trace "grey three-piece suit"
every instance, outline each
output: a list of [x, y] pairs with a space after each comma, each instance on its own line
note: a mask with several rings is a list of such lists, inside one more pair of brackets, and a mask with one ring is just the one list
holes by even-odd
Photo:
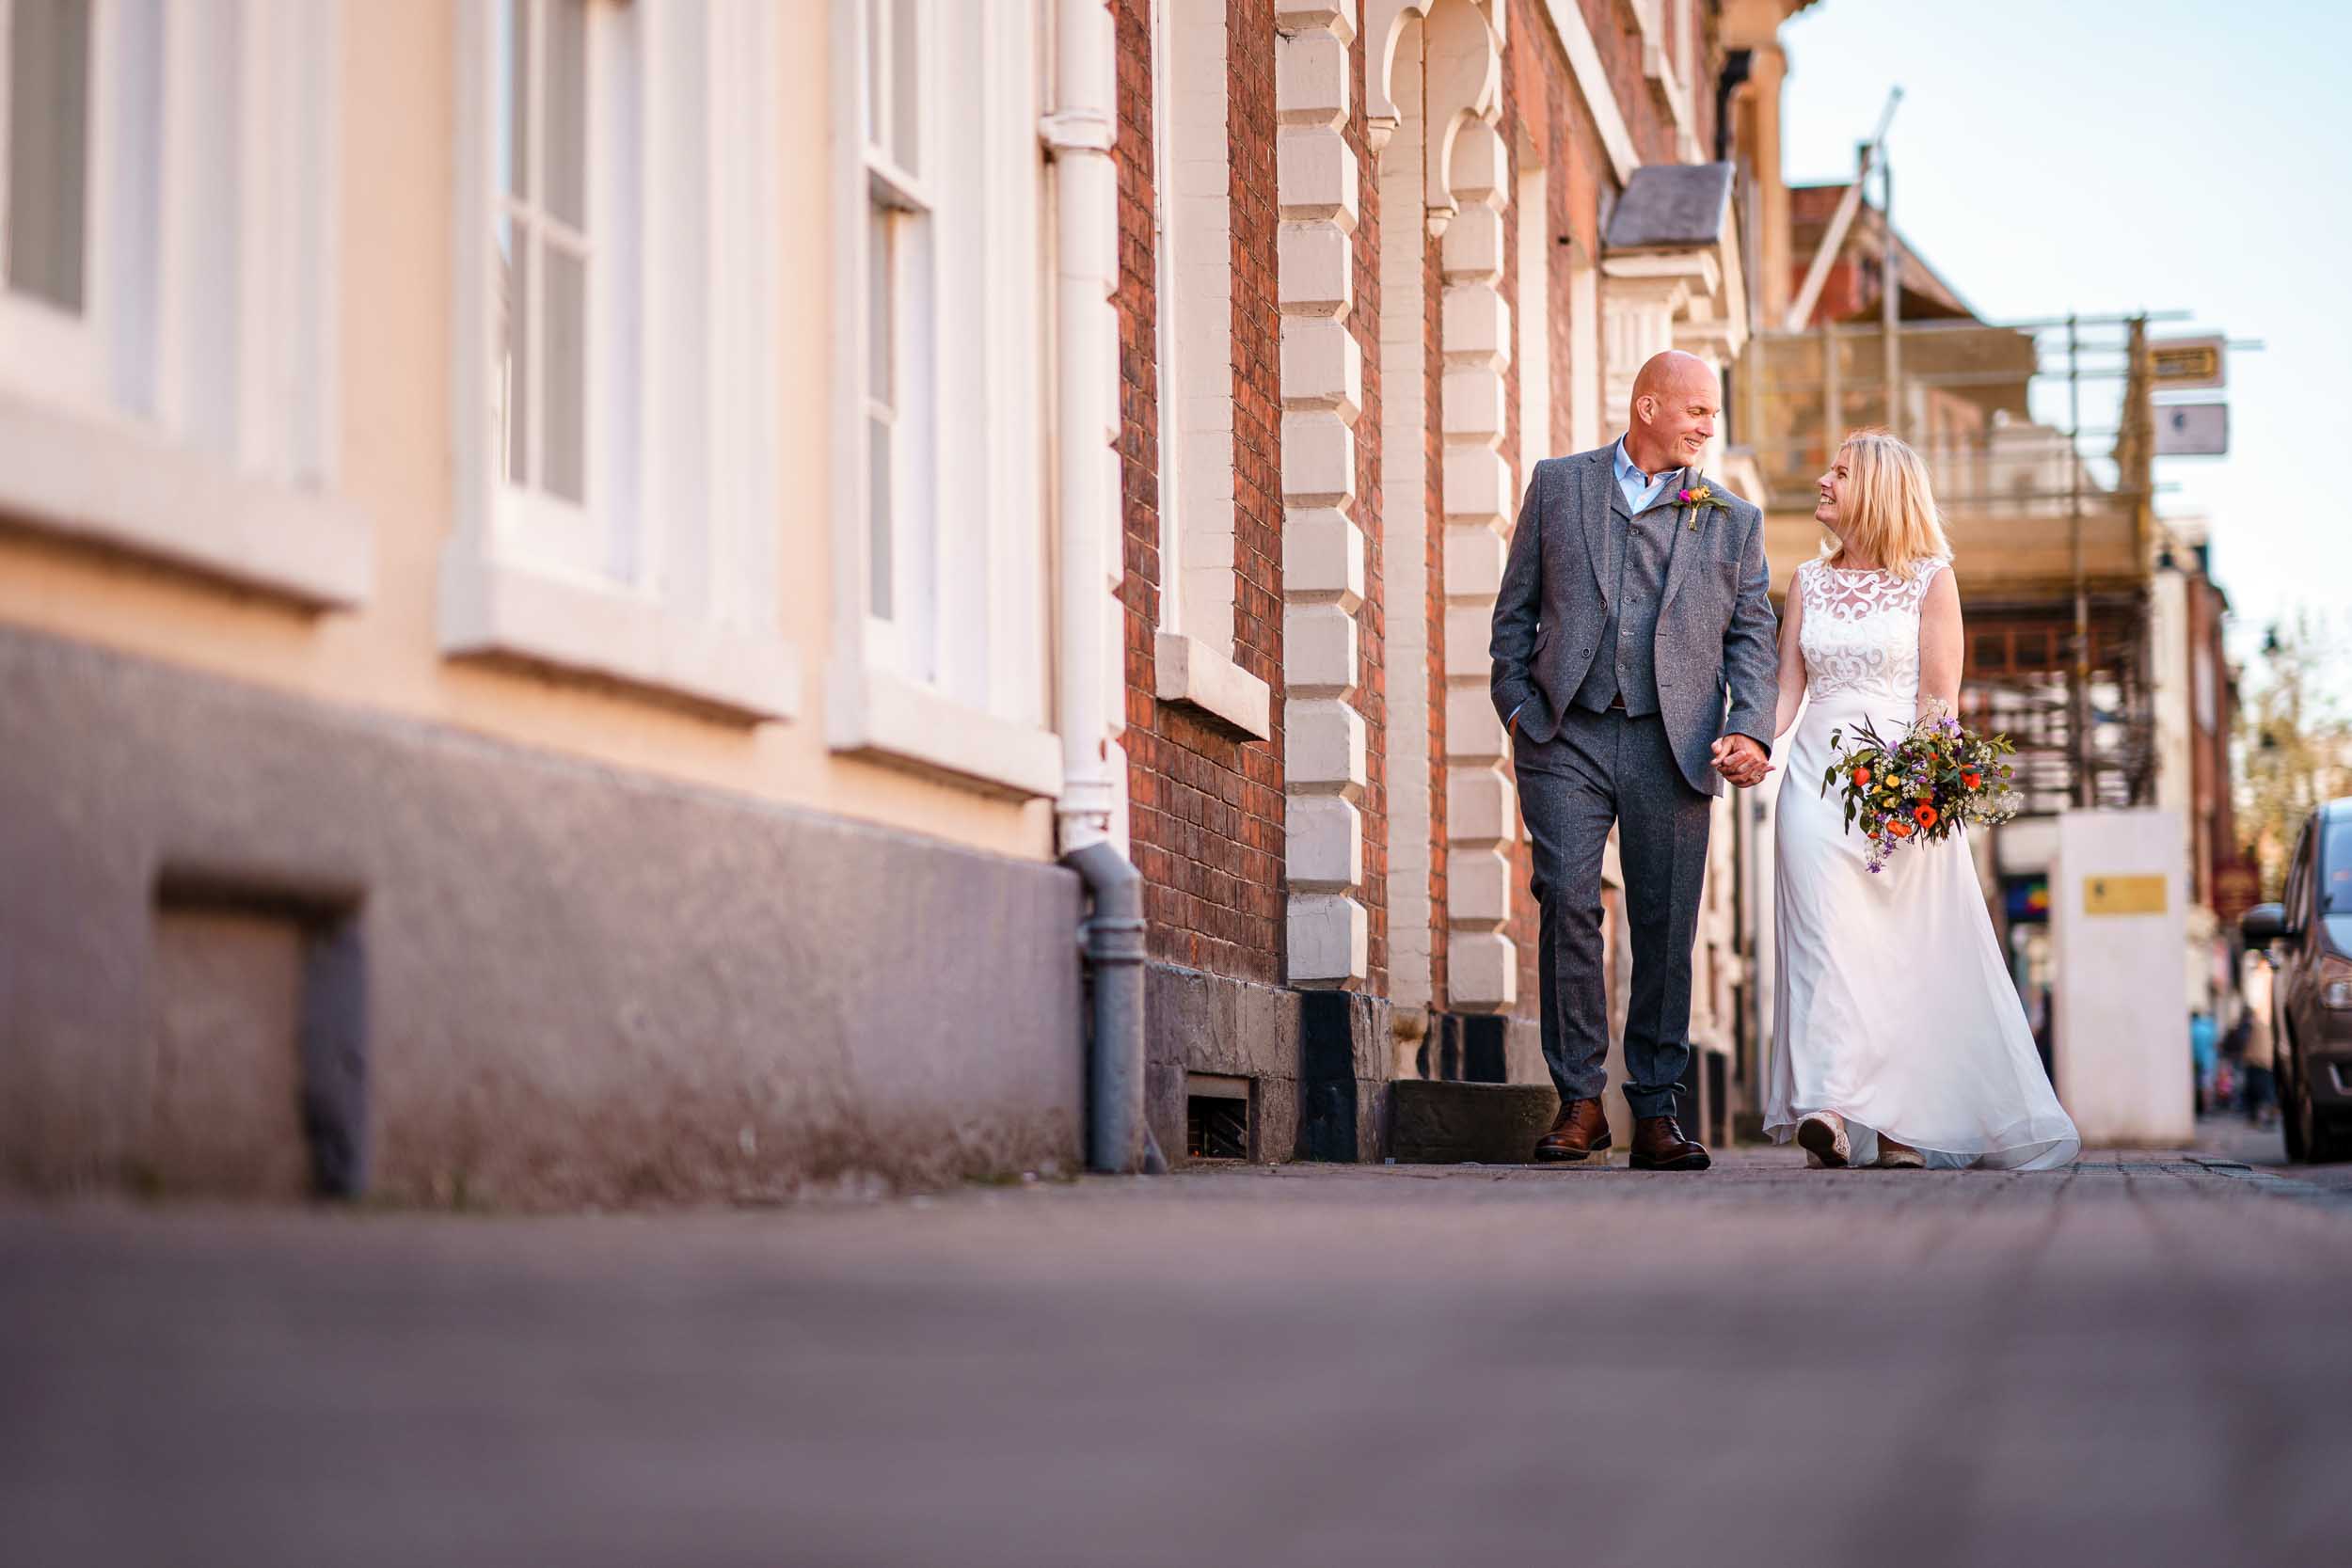
[[1776, 638], [1759, 508], [1711, 484], [1727, 508], [1687, 508], [1676, 497], [1696, 472], [1671, 475], [1656, 504], [1632, 516], [1613, 467], [1613, 447], [1536, 463], [1511, 544], [1491, 629], [1492, 697], [1506, 723], [1516, 713], [1515, 769], [1534, 851], [1534, 888], [1540, 911], [1541, 1040], [1563, 1101], [1602, 1095], [1607, 1038], [1599, 877], [1608, 832], [1617, 824], [1634, 965], [1625, 1034], [1628, 1101], [1636, 1117], [1674, 1114], [1674, 1090], [1687, 1065], [1692, 953], [1713, 797], [1723, 788], [1709, 752], [1720, 736], [1745, 735], [1770, 748], [1777, 692]]

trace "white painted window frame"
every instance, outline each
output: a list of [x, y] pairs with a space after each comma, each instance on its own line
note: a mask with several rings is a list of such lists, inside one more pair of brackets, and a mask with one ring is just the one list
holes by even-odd
[[1523, 490], [1536, 462], [1561, 453], [1554, 450], [1551, 373], [1551, 314], [1550, 268], [1553, 246], [1549, 210], [1549, 168], [1521, 145], [1516, 203], [1518, 352], [1518, 366], [1520, 407], [1519, 489]]
[[606, 224], [591, 210], [590, 232], [607, 234], [589, 289], [589, 494], [585, 508], [506, 484], [502, 476], [491, 378], [497, 325], [495, 116], [497, 0], [458, 0], [453, 356], [453, 530], [440, 561], [440, 641], [445, 654], [552, 669], [674, 698], [741, 721], [794, 718], [801, 703], [798, 651], [777, 627], [778, 556], [776, 263], [777, 31], [764, 0], [603, 0], [591, 76], [617, 92], [590, 102], [590, 189], [614, 206]]
[[832, 22], [833, 446], [834, 635], [827, 687], [828, 740], [834, 750], [954, 781], [1009, 800], [1051, 797], [1062, 787], [1061, 748], [1047, 713], [1045, 290], [1051, 278], [1041, 141], [1043, 25], [1036, 0], [995, 0], [987, 6], [912, 0], [918, 26], [969, 28], [954, 40], [927, 32], [919, 171], [880, 170], [898, 199], [923, 203], [930, 264], [916, 292], [930, 303], [930, 376], [901, 374], [897, 412], [912, 439], [899, 441], [893, 486], [930, 546], [917, 594], [894, 597], [895, 622], [875, 616], [868, 465], [869, 224], [879, 174], [865, 135], [869, 0], [834, 0]]
[[[340, 3], [199, 0], [92, 0], [84, 312], [78, 320], [24, 297], [0, 297], [0, 513], [40, 531], [168, 562], [316, 608], [356, 607], [370, 594], [373, 561], [370, 520], [337, 494], [339, 409]], [[240, 84], [233, 102], [209, 95], [231, 78]], [[234, 76], [213, 68], [233, 55]]]
[[[1245, 735], [1263, 739], [1271, 735], [1271, 689], [1233, 660], [1236, 580], [1230, 215], [1224, 160], [1231, 113], [1227, 99], [1217, 100], [1214, 135], [1206, 124], [1177, 124], [1184, 105], [1226, 90], [1223, 6], [1216, 5], [1216, 60], [1206, 70], [1212, 23], [1192, 15], [1180, 38], [1171, 7], [1199, 7], [1202, 0], [1152, 0], [1155, 298], [1156, 308], [1160, 614], [1154, 643], [1155, 695], [1160, 701], [1192, 705]], [[1218, 157], [1213, 164], [1186, 158], [1186, 143], [1215, 145]], [[1178, 70], [1177, 48], [1194, 54], [1193, 70]]]

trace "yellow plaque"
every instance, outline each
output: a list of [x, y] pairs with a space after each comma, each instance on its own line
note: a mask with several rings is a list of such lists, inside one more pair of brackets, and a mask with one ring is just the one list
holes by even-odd
[[2087, 879], [2084, 887], [2084, 914], [2089, 915], [2129, 915], [2164, 913], [2167, 907], [2166, 879], [2161, 875], [2130, 875], [2094, 876]]

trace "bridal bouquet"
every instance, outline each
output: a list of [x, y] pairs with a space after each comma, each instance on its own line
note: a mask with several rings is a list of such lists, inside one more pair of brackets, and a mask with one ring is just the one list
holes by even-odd
[[2004, 736], [1981, 736], [1966, 730], [1947, 713], [1919, 719], [1899, 741], [1889, 744], [1867, 719], [1852, 727], [1853, 746], [1845, 748], [1846, 729], [1832, 732], [1831, 746], [1835, 760], [1825, 773], [1821, 794], [1842, 780], [1846, 831], [1859, 824], [1869, 841], [1868, 870], [1876, 874], [1902, 843], [1941, 841], [1964, 825], [1992, 826], [2015, 816], [2018, 801], [2011, 786], [2013, 744]]

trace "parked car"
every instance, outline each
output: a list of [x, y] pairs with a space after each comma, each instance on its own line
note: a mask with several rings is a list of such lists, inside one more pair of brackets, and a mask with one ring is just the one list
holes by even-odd
[[2277, 1079], [2287, 1152], [2294, 1161], [2352, 1159], [2352, 798], [2319, 806], [2306, 821], [2296, 838], [2281, 902], [2257, 906], [2244, 916], [2241, 927], [2247, 944], [2269, 949], [2276, 972], [2272, 991]]

